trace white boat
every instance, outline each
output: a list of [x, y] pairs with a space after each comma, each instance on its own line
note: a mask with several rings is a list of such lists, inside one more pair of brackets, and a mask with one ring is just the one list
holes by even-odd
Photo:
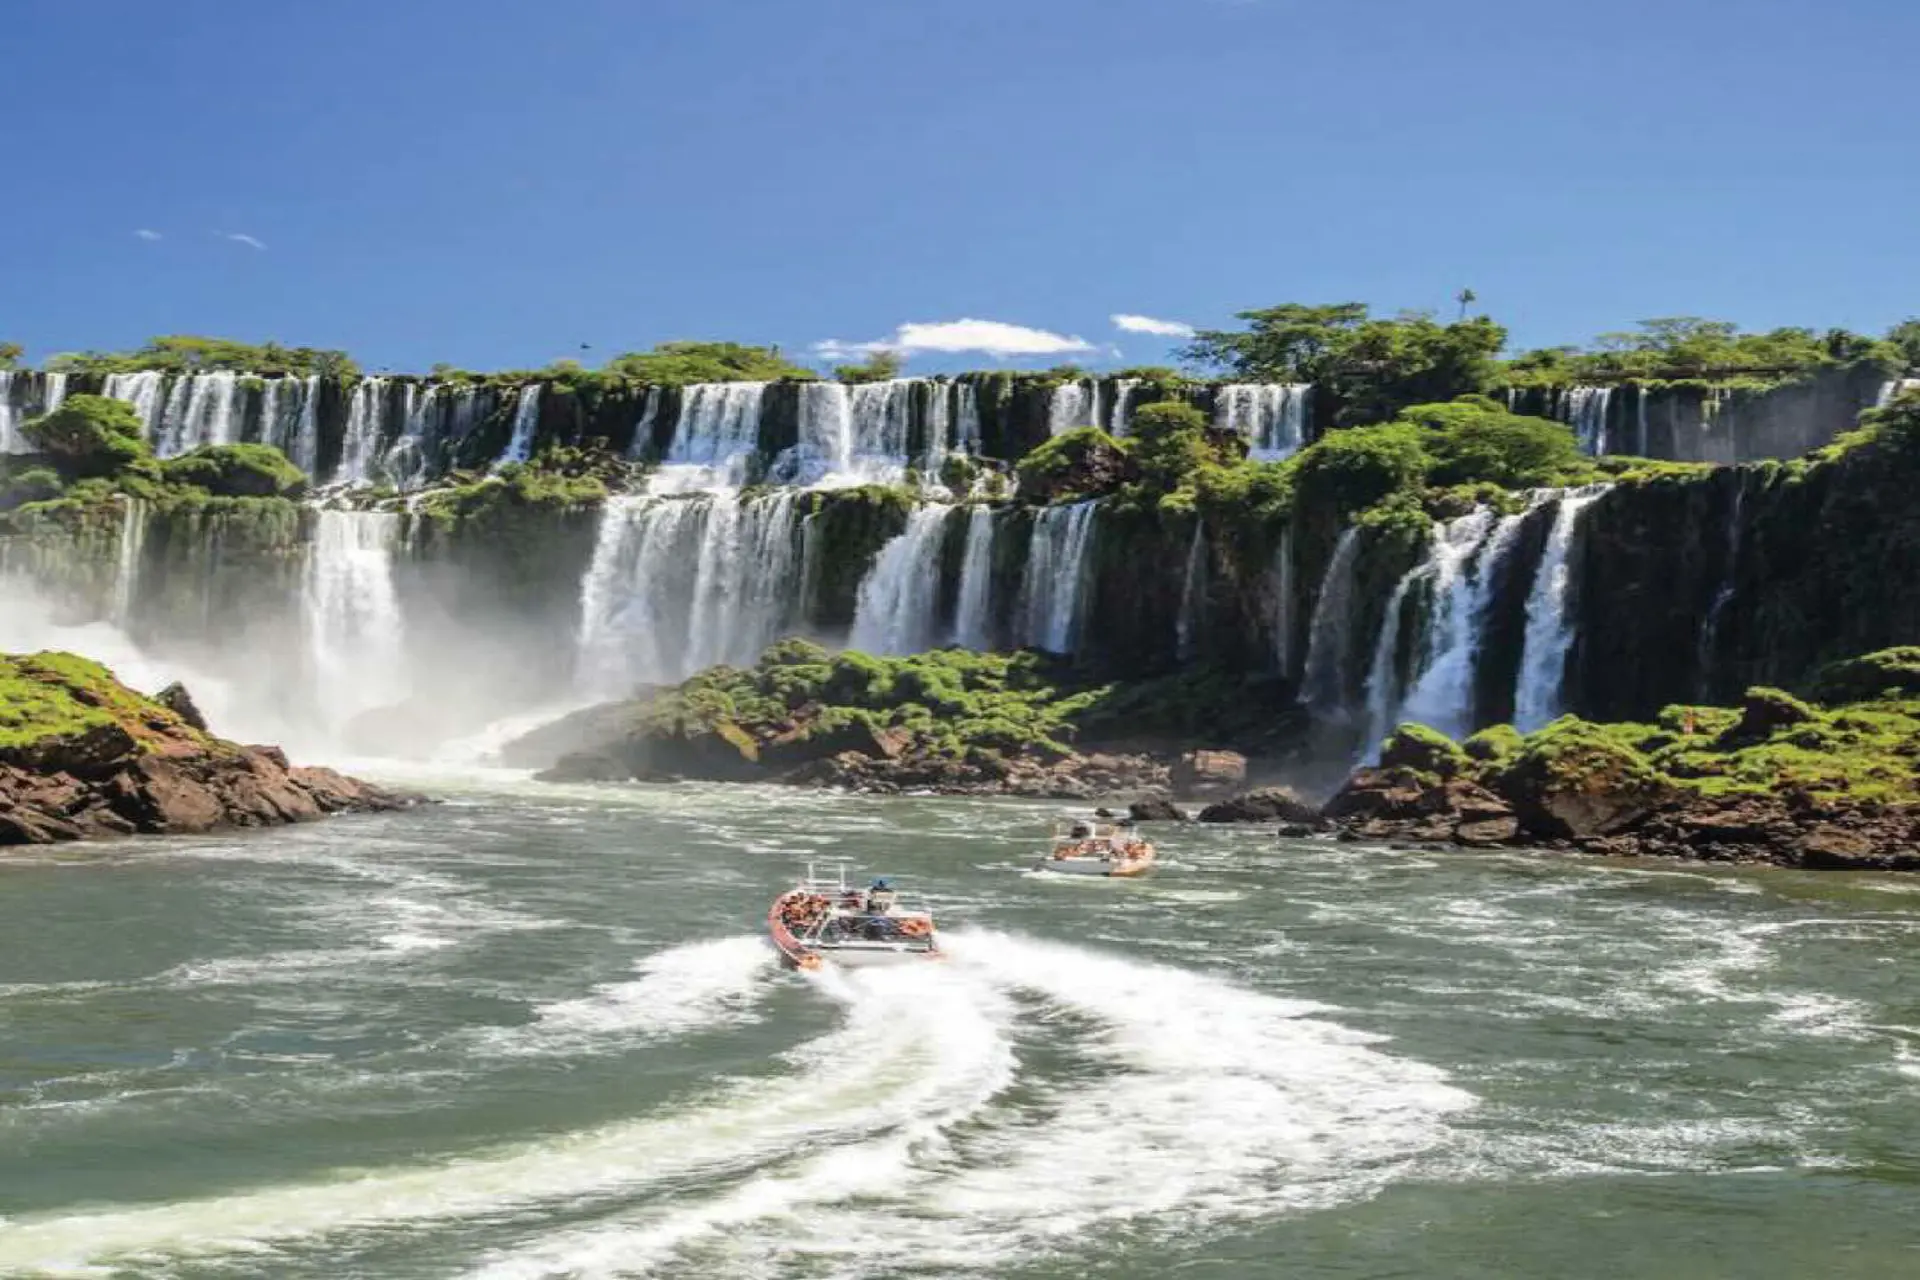
[[1138, 834], [1131, 824], [1078, 820], [1056, 825], [1051, 851], [1036, 867], [1037, 871], [1053, 874], [1126, 878], [1142, 875], [1154, 864], [1157, 855], [1153, 846]]
[[899, 964], [942, 958], [931, 911], [904, 906], [887, 880], [877, 879], [864, 891], [847, 883], [845, 866], [837, 866], [834, 878], [823, 877], [809, 864], [805, 879], [776, 899], [768, 912], [769, 935], [789, 966], [812, 971], [829, 963], [852, 967]]

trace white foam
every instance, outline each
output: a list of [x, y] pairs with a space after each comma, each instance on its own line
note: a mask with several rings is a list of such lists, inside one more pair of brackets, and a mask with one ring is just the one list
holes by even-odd
[[763, 937], [742, 934], [671, 948], [636, 963], [636, 979], [597, 986], [589, 996], [539, 1006], [532, 1027], [512, 1030], [511, 1043], [525, 1050], [563, 1050], [575, 1047], [582, 1038], [613, 1035], [667, 1038], [698, 1030], [739, 1024], [751, 1019], [753, 1006], [767, 990], [766, 980], [774, 967], [774, 953]]

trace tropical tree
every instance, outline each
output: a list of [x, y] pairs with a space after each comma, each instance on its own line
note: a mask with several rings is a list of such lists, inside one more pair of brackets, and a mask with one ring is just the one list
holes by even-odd
[[612, 358], [604, 367], [608, 374], [654, 385], [683, 385], [702, 382], [810, 380], [817, 376], [812, 371], [785, 360], [777, 346], [758, 346], [726, 342], [675, 341], [657, 344], [651, 351], [623, 353]]
[[37, 452], [45, 455], [69, 479], [113, 475], [152, 454], [143, 436], [143, 423], [131, 406], [121, 401], [95, 395], [81, 394], [69, 396], [55, 412], [27, 421], [22, 432]]
[[904, 358], [897, 352], [885, 349], [872, 351], [865, 362], [836, 366], [833, 371], [836, 380], [849, 385], [893, 380], [899, 376], [904, 365]]

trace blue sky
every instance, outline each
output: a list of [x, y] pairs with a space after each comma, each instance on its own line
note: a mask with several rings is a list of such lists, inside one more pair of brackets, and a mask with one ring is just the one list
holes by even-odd
[[0, 202], [0, 335], [48, 351], [129, 347], [158, 332], [191, 332], [349, 348], [368, 368], [523, 367], [687, 337], [776, 342], [795, 354], [822, 342], [917, 338], [916, 370], [987, 366], [988, 353], [936, 348], [1047, 346], [1004, 330], [941, 328], [963, 318], [1034, 329], [1093, 347], [1082, 363], [1163, 358], [1169, 338], [1115, 328], [1115, 313], [1216, 327], [1249, 306], [1345, 300], [1446, 311], [1463, 284], [1527, 346], [1580, 340], [1642, 317], [1678, 314], [1876, 330], [1920, 312], [1919, 6], [1908, 0], [1561, 0], [731, 0], [335, 0], [325, 4], [18, 0], [7, 6], [8, 198]]

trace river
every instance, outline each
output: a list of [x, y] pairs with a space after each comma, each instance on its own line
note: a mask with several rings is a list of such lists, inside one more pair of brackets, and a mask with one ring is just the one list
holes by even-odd
[[[7, 854], [0, 879], [0, 1273], [175, 1277], [1155, 1277], [1880, 1277], [1920, 1272], [1920, 882], [1276, 841], [1262, 830], [1161, 829], [1164, 864], [1144, 883], [1061, 881], [1022, 873], [1056, 808], [1038, 804], [865, 798], [753, 787], [563, 788], [478, 773], [433, 779], [441, 807], [271, 832]], [[768, 902], [813, 856], [885, 872], [937, 907], [951, 961], [907, 970], [804, 976], [779, 970], [758, 929]]]

